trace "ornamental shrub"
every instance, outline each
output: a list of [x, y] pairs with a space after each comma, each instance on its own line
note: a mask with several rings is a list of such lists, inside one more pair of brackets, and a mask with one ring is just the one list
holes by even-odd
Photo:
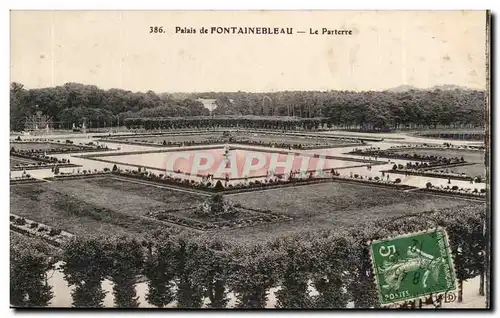
[[23, 218], [18, 218], [13, 222], [17, 225], [21, 225], [21, 226], [26, 224], [26, 220]]

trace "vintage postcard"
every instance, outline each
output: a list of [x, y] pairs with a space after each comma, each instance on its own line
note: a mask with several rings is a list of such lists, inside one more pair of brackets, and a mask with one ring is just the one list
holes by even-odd
[[490, 12], [484, 11], [34, 11], [12, 10], [10, 16], [10, 302], [12, 308], [195, 308], [370, 309], [374, 310], [456, 308], [491, 309], [490, 112]]

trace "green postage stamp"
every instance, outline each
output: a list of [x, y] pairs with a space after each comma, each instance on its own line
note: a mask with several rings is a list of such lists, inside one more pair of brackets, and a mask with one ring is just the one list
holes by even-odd
[[426, 296], [452, 292], [456, 290], [456, 277], [446, 231], [440, 227], [428, 231], [406, 234], [382, 240], [372, 241], [370, 248], [375, 280], [379, 293], [382, 305], [389, 305], [415, 299]]

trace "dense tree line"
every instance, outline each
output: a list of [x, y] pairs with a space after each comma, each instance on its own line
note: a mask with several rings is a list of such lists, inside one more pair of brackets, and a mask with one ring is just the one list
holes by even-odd
[[86, 127], [107, 127], [122, 124], [124, 118], [137, 116], [146, 117], [183, 116], [208, 115], [208, 111], [201, 103], [191, 99], [176, 99], [167, 94], [159, 95], [151, 91], [145, 93], [128, 91], [120, 89], [103, 90], [93, 85], [86, 85], [74, 83], [69, 83], [56, 87], [33, 89], [25, 89], [21, 83], [11, 83], [10, 92], [10, 122], [12, 130], [24, 130], [25, 117], [35, 114], [38, 110], [52, 118], [56, 128], [71, 129], [73, 124], [80, 127], [86, 117]]
[[[187, 233], [170, 234], [164, 232], [151, 234], [140, 242], [136, 238], [122, 237], [117, 239], [86, 237], [75, 238], [65, 246], [62, 256], [64, 274], [69, 284], [74, 286], [72, 294], [74, 307], [102, 307], [105, 294], [100, 286], [105, 277], [112, 281], [116, 307], [135, 307], [139, 306], [134, 284], [137, 276], [143, 274], [148, 280], [147, 302], [157, 307], [164, 307], [175, 301], [178, 308], [200, 308], [205, 300], [209, 307], [222, 308], [228, 305], [228, 292], [233, 292], [236, 298], [236, 308], [261, 308], [266, 305], [271, 287], [280, 287], [276, 294], [278, 308], [344, 308], [350, 300], [359, 308], [378, 307], [378, 300], [367, 243], [371, 240], [442, 226], [448, 231], [459, 286], [463, 281], [484, 273], [486, 241], [483, 232], [485, 212], [471, 207], [464, 208], [436, 211], [371, 223], [354, 229], [311, 231], [284, 236], [270, 241], [229, 243], [209, 235], [192, 236]], [[35, 263], [17, 256], [11, 259], [11, 275], [16, 283], [10, 287], [17, 295], [29, 293], [28, 286], [43, 287], [42, 271], [48, 262], [42, 259]], [[308, 290], [311, 284], [318, 294], [310, 294]], [[26, 298], [16, 296], [16, 304]], [[29, 263], [36, 267], [25, 267]], [[463, 298], [459, 292], [459, 302]], [[23, 251], [29, 256], [30, 251]]]
[[370, 91], [364, 92], [339, 91], [317, 92], [304, 91], [267, 93], [203, 93], [192, 95], [193, 98], [203, 97], [215, 99], [218, 106], [213, 113], [217, 115], [244, 115], [314, 117], [329, 117], [336, 127], [349, 128], [373, 129], [447, 126], [466, 127], [484, 126], [486, 105], [486, 93], [482, 91], [458, 89], [448, 90], [411, 90], [404, 92], [383, 91], [379, 92]]
[[57, 87], [34, 89], [25, 89], [22, 84], [12, 82], [10, 90], [11, 130], [20, 130], [24, 128], [25, 116], [34, 114], [38, 110], [51, 117], [57, 128], [71, 128], [73, 123], [79, 127], [85, 117], [87, 121], [87, 127], [107, 127], [122, 124], [125, 118], [175, 117], [206, 116], [209, 112], [197, 98], [214, 98], [217, 105], [213, 115], [258, 116], [281, 116], [301, 118], [329, 118], [329, 123], [337, 128], [379, 130], [411, 128], [458, 127], [485, 127], [486, 93], [482, 91], [460, 89], [446, 90], [411, 90], [403, 92], [393, 92], [389, 91], [373, 92], [330, 91], [326, 92], [302, 91], [290, 91], [270, 93], [251, 93], [241, 92], [223, 93], [169, 94], [165, 93], [157, 94], [151, 91], [145, 93], [114, 89], [104, 90], [92, 85], [69, 83]]

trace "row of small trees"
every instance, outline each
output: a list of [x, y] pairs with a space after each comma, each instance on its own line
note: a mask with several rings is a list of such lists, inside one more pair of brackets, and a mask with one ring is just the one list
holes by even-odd
[[[378, 307], [378, 298], [373, 279], [372, 269], [367, 242], [374, 239], [441, 226], [445, 227], [449, 236], [457, 275], [461, 288], [462, 281], [484, 273], [486, 245], [487, 241], [483, 231], [485, 211], [474, 207], [425, 213], [372, 223], [352, 229], [307, 232], [284, 236], [273, 240], [259, 243], [228, 243], [207, 235], [195, 237], [184, 233], [172, 235], [164, 233], [156, 233], [141, 241], [131, 238], [105, 238], [99, 237], [75, 238], [64, 247], [60, 258], [65, 279], [74, 287], [72, 294], [74, 307], [102, 307], [105, 294], [101, 286], [104, 279], [108, 277], [113, 283], [114, 302], [117, 307], [136, 307], [140, 304], [134, 287], [139, 276], [146, 276], [148, 285], [147, 302], [157, 307], [163, 307], [175, 301], [180, 308], [200, 308], [207, 297], [209, 307], [222, 308], [228, 305], [228, 292], [234, 292], [237, 308], [264, 308], [271, 288], [280, 287], [276, 294], [278, 308], [343, 308], [352, 300], [356, 308]], [[15, 297], [11, 303], [22, 306], [34, 303], [19, 300], [28, 292], [24, 286], [33, 286], [46, 290], [44, 301], [38, 301], [37, 305], [47, 304], [51, 298], [50, 287], [44, 287], [44, 271], [48, 262], [37, 254], [37, 258], [28, 252], [23, 252], [24, 258], [18, 256], [21, 251], [13, 251], [11, 259], [11, 295], [13, 289]], [[311, 295], [309, 288], [311, 284], [316, 290], [318, 295]], [[481, 288], [484, 289], [484, 280], [482, 275]], [[459, 292], [459, 302], [463, 298]]]
[[320, 128], [324, 125], [330, 127], [328, 118], [296, 118], [286, 117], [282, 118], [274, 117], [231, 117], [227, 116], [221, 117], [210, 117], [169, 117], [147, 118], [128, 118], [124, 121], [126, 128], [143, 128], [149, 130], [159, 129], [200, 128], [205, 129], [219, 127], [234, 127], [258, 129], [267, 129], [290, 130], [301, 129], [310, 130]]

